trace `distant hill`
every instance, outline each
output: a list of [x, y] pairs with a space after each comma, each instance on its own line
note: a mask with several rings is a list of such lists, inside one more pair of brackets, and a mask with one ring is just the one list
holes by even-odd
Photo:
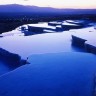
[[15, 4], [11, 4], [9, 5], [0, 5], [0, 12], [16, 12], [14, 13], [19, 12], [29, 12], [42, 13], [47, 13], [45, 12], [50, 13], [55, 13], [64, 14], [62, 13], [67, 14], [96, 14], [96, 9], [59, 9], [48, 7], [44, 7], [30, 6], [26, 6]]

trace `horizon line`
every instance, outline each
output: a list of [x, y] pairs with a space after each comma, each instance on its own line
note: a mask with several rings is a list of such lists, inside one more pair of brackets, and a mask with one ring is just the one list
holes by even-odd
[[15, 5], [28, 6], [33, 6], [42, 8], [47, 7], [48, 8], [61, 9], [96, 9], [96, 8], [81, 8], [77, 7], [79, 8], [67, 7], [63, 8], [65, 7], [62, 8], [58, 7], [47, 6], [43, 6], [31, 5], [26, 5], [13, 3], [14, 4], [4, 4], [0, 5], [1, 6], [11, 5]]

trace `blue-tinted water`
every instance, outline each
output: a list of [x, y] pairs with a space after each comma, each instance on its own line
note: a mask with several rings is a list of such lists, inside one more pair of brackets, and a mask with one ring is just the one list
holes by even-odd
[[93, 94], [95, 89], [94, 86], [95, 82], [96, 64], [96, 56], [92, 54], [75, 52], [74, 53], [70, 52], [63, 52], [65, 53], [47, 54], [35, 55], [31, 55], [28, 59], [28, 60], [31, 64], [30, 65], [26, 65], [16, 69], [14, 71], [4, 75], [0, 78], [0, 95], [2, 96], [6, 96], [7, 93], [7, 96], [44, 96], [67, 96], [94, 96]]
[[[10, 73], [3, 75], [2, 74], [9, 72], [11, 70], [5, 62], [0, 62], [0, 76], [1, 74], [0, 83], [0, 95], [5, 96], [32, 96], [42, 96], [40, 95], [49, 96], [59, 96], [91, 96], [92, 93], [94, 89], [93, 88], [95, 70], [96, 64], [95, 55], [89, 54], [82, 54], [77, 52], [85, 52], [84, 49], [77, 48], [72, 46], [71, 43], [71, 39], [72, 41], [71, 35], [76, 33], [79, 32], [94, 31], [92, 26], [89, 28], [75, 29], [67, 31], [62, 32], [48, 33], [33, 35], [25, 36], [17, 29], [12, 31], [13, 33], [4, 34], [7, 35], [2, 38], [0, 38], [0, 47], [10, 52], [15, 53], [21, 56], [21, 58], [26, 59], [27, 59], [29, 63], [32, 63], [30, 65], [26, 65], [19, 68], [15, 70]], [[58, 53], [56, 54], [45, 54], [47, 53]], [[35, 55], [37, 54], [43, 54], [41, 55]]]
[[[34, 35], [24, 36], [24, 32], [23, 34], [22, 31], [18, 28], [16, 28], [16, 29], [12, 31], [7, 33], [3, 33], [4, 38], [0, 38], [0, 47], [10, 52], [15, 53], [21, 56], [22, 59], [27, 59], [27, 57], [33, 54], [37, 54], [50, 53], [68, 52], [86, 52], [82, 49], [78, 48], [72, 46], [71, 44], [71, 40], [72, 40], [71, 36], [73, 33], [77, 33], [78, 30], [78, 32], [80, 31], [87, 32], [85, 31], [90, 30], [94, 31], [93, 30], [92, 28], [75, 29], [74, 29], [67, 31], [60, 32], [50, 33], [37, 34], [37, 33]], [[45, 26], [47, 26], [44, 22], [43, 27], [44, 25], [45, 24]], [[5, 68], [6, 70], [6, 65]], [[40, 25], [42, 25], [41, 23]]]

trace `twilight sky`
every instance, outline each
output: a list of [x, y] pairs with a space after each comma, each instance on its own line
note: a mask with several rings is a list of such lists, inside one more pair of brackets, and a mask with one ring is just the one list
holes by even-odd
[[0, 0], [0, 5], [11, 4], [15, 4], [30, 5], [34, 5], [42, 7], [45, 6], [59, 8], [96, 8], [96, 0]]

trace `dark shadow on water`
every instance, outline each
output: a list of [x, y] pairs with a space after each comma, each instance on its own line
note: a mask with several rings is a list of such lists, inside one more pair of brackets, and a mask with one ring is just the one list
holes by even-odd
[[[3, 65], [4, 63], [4, 65], [8, 70], [9, 68], [9, 72], [10, 71], [25, 64], [27, 63], [26, 60], [22, 60], [20, 56], [18, 54], [14, 54], [7, 51], [1, 48], [0, 49], [0, 63], [1, 61]], [[0, 66], [2, 67], [1, 64]]]
[[75, 45], [71, 44], [73, 50], [76, 50], [78, 52], [85, 52], [87, 51], [83, 48], [85, 47], [80, 46], [82, 47]]

